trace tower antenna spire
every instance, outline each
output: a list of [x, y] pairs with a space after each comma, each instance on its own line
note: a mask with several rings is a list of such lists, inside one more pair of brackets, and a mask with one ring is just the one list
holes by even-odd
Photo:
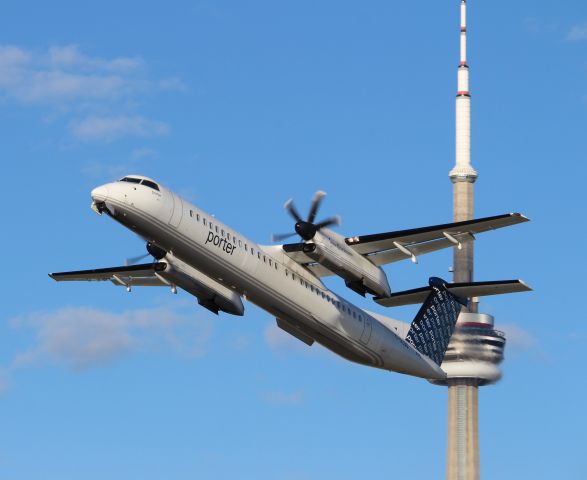
[[[471, 98], [469, 88], [469, 67], [467, 61], [467, 7], [466, 0], [461, 0], [460, 51], [460, 62], [458, 68], [458, 84], [456, 102], [456, 160], [454, 168], [450, 171], [449, 175], [453, 183], [460, 182], [474, 183], [478, 176], [476, 171], [471, 164]], [[472, 207], [470, 212], [463, 212], [459, 215], [473, 214]]]

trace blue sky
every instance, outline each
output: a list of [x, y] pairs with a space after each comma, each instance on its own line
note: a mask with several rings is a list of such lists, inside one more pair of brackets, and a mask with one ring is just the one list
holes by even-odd
[[[317, 188], [329, 192], [321, 213], [342, 215], [342, 234], [365, 234], [445, 222], [451, 219], [451, 186], [447, 175], [454, 161], [454, 99], [458, 58], [458, 2], [253, 1], [247, 2], [4, 2], [0, 23], [0, 151], [3, 169], [3, 303], [0, 349], [0, 477], [13, 479], [192, 478], [212, 479], [443, 478], [446, 442], [446, 390], [417, 379], [350, 364], [318, 346], [309, 349], [279, 333], [268, 314], [247, 303], [246, 317], [215, 316], [197, 306], [187, 294], [145, 289], [129, 294], [108, 284], [55, 284], [45, 274], [51, 271], [116, 265], [144, 251], [143, 243], [110, 220], [90, 211], [89, 190], [128, 172], [150, 175], [260, 243], [292, 226], [281, 205], [291, 196], [303, 210]], [[583, 479], [587, 470], [584, 355], [587, 333], [582, 307], [586, 236], [584, 198], [587, 104], [587, 8], [584, 2], [520, 2], [469, 2], [469, 45], [473, 107], [473, 163], [478, 172], [476, 216], [522, 211], [533, 222], [480, 236], [476, 245], [476, 279], [523, 278], [535, 288], [534, 293], [483, 300], [481, 306], [508, 335], [503, 381], [480, 393], [481, 462], [483, 478]], [[431, 275], [449, 276], [450, 252], [441, 252], [386, 268], [395, 291], [423, 285]], [[413, 309], [385, 311], [357, 298], [358, 304], [410, 321]], [[356, 299], [335, 279], [328, 285]]]

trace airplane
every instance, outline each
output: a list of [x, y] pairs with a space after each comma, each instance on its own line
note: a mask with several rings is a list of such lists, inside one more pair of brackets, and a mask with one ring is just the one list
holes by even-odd
[[[441, 364], [461, 309], [473, 297], [532, 290], [520, 280], [462, 283], [449, 283], [433, 276], [426, 287], [392, 294], [382, 265], [404, 259], [416, 261], [418, 255], [449, 247], [459, 248], [479, 233], [528, 221], [524, 215], [513, 213], [461, 222], [376, 234], [345, 237], [328, 228], [341, 222], [337, 216], [316, 223], [316, 215], [326, 193], [317, 191], [307, 217], [303, 219], [290, 199], [284, 206], [295, 221], [295, 233], [275, 236], [274, 242], [298, 234], [302, 242], [279, 245], [259, 245], [150, 178], [139, 175], [127, 175], [120, 180], [97, 187], [91, 193], [91, 208], [100, 215], [105, 214], [145, 240], [147, 251], [155, 261], [148, 263], [49, 274], [55, 281], [109, 281], [130, 291], [137, 286], [164, 286], [176, 294], [179, 287], [195, 297], [200, 305], [217, 314], [221, 311], [233, 315], [244, 315], [243, 297], [276, 318], [278, 327], [309, 346], [316, 342], [346, 359], [364, 365], [432, 380], [447, 378]], [[348, 288], [363, 296], [370, 294], [376, 303], [386, 307], [423, 303], [411, 324], [360, 308], [325, 286], [321, 278], [330, 275], [340, 275]]]

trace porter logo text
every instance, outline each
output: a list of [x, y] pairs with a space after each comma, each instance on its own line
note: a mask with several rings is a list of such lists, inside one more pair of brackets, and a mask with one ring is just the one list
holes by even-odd
[[228, 254], [231, 255], [233, 254], [236, 247], [233, 243], [228, 242], [226, 238], [221, 238], [218, 234], [214, 234], [212, 231], [209, 231], [205, 244], [211, 243], [221, 249]]

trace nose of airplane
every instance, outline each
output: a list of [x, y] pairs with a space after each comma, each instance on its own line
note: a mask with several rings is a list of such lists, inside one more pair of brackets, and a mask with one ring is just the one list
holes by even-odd
[[108, 186], [106, 185], [102, 185], [95, 188], [91, 191], [91, 197], [94, 202], [101, 202], [105, 201], [108, 196], [109, 192]]

